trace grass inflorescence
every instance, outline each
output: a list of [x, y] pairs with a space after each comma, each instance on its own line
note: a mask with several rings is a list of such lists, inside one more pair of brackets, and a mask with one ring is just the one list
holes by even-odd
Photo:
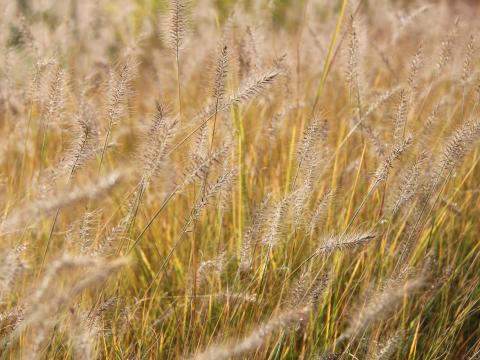
[[480, 201], [480, 66], [478, 42], [480, 7], [473, 1], [332, 1], [180, 1], [89, 0], [64, 2], [48, 1], [1, 1], [0, 64], [0, 180], [2, 216], [0, 222], [0, 359], [477, 359], [480, 355], [479, 217]]

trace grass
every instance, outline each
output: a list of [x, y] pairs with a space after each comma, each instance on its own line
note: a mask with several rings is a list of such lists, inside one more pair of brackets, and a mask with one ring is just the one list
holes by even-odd
[[406, 5], [393, 1], [224, 2], [220, 1], [75, 1], [67, 2], [2, 2], [0, 121], [1, 220], [0, 225], [0, 359], [475, 359], [480, 355], [479, 216], [480, 64], [478, 58], [478, 5], [467, 3], [414, 1]]

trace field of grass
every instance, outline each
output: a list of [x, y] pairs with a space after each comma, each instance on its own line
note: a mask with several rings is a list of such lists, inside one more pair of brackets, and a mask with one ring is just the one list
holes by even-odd
[[0, 359], [437, 359], [480, 359], [480, 60], [480, 6], [474, 1], [275, 0], [271, 1], [171, 0], [1, 0], [0, 45], [0, 209]]

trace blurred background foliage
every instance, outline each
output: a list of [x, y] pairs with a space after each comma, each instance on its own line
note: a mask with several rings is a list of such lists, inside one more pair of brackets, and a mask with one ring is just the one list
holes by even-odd
[[[210, 5], [214, 4], [220, 24], [226, 20], [235, 7], [239, 6], [248, 12], [254, 12], [260, 9], [264, 10], [268, 10], [271, 16], [270, 20], [276, 28], [294, 29], [302, 19], [302, 12], [307, 2], [323, 16], [329, 16], [332, 6], [321, 6], [328, 2], [338, 2], [333, 8], [336, 12], [341, 4], [341, 0], [208, 0], [203, 3]], [[168, 1], [164, 0], [134, 0], [137, 7], [132, 21], [140, 23], [143, 16], [153, 17], [166, 11], [168, 7]], [[32, 13], [32, 3], [40, 0], [15, 0], [20, 11], [34, 21], [42, 20], [49, 23], [53, 26], [60, 22], [53, 10], [40, 13]], [[460, 3], [466, 3], [474, 7], [479, 7], [480, 1], [474, 0], [433, 0], [429, 3], [435, 3], [444, 2], [453, 5]], [[72, 16], [82, 4], [82, 0], [68, 0], [63, 2], [63, 6], [69, 6]], [[417, 0], [385, 0], [405, 6], [418, 2]], [[362, 0], [364, 8], [374, 7], [378, 0]], [[115, 11], [115, 0], [103, 1]], [[196, 5], [200, 0], [191, 0], [191, 5]], [[58, 9], [57, 0], [54, 8]], [[11, 29], [14, 37], [15, 30]], [[322, 10], [326, 13], [321, 14]]]

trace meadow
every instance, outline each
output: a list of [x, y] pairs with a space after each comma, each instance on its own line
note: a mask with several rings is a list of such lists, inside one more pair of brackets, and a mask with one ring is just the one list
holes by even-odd
[[480, 60], [479, 53], [480, 6], [475, 1], [269, 0], [0, 0], [0, 195], [0, 359], [316, 359], [480, 359]]

